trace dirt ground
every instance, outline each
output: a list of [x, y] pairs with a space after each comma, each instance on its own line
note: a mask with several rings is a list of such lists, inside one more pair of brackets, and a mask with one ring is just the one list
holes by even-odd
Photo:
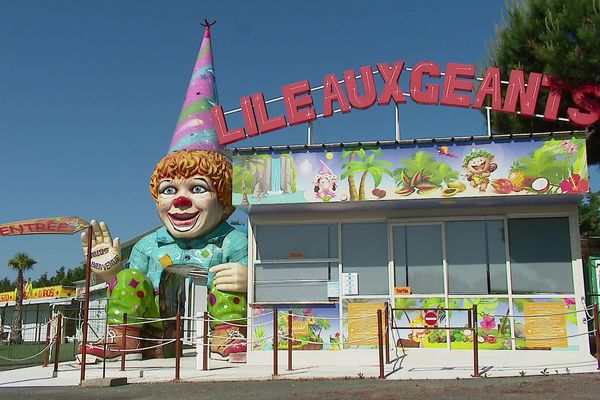
[[125, 400], [166, 399], [170, 400], [187, 399], [217, 399], [221, 400], [234, 399], [321, 399], [325, 400], [342, 399], [396, 399], [401, 398], [425, 400], [470, 399], [536, 399], [540, 398], [568, 400], [597, 398], [600, 391], [600, 374], [572, 374], [568, 375], [529, 376], [514, 378], [485, 378], [458, 380], [390, 380], [383, 381], [368, 379], [328, 380], [309, 380], [305, 381], [285, 380], [254, 382], [174, 383], [132, 384], [119, 387], [105, 388], [57, 387], [0, 388], [0, 399], [24, 399], [31, 400], [64, 399], [85, 400], [96, 399]]

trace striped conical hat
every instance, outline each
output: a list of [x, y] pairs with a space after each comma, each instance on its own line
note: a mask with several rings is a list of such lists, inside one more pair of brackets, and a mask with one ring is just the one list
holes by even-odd
[[169, 153], [179, 150], [205, 150], [217, 152], [224, 152], [218, 141], [215, 125], [210, 112], [211, 108], [218, 103], [210, 36], [210, 25], [207, 20], [206, 29], [186, 95], [185, 99], [169, 149]]

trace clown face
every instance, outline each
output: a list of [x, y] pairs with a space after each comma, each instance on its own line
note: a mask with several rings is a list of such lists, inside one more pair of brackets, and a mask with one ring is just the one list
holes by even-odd
[[161, 221], [173, 237], [188, 240], [202, 236], [210, 232], [220, 224], [224, 213], [224, 208], [219, 202], [212, 180], [199, 174], [190, 178], [163, 179], [159, 184], [158, 190], [157, 209]]
[[467, 169], [472, 173], [476, 174], [480, 174], [484, 172], [488, 172], [490, 169], [490, 165], [491, 159], [490, 159], [486, 157], [476, 157], [469, 161], [467, 165]]

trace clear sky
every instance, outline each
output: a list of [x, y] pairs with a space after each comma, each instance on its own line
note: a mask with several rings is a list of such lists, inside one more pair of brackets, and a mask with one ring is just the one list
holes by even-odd
[[[199, 23], [205, 18], [218, 21], [212, 30], [212, 43], [220, 102], [226, 110], [239, 107], [239, 98], [262, 90], [267, 99], [281, 96], [281, 85], [308, 79], [313, 87], [321, 85], [325, 74], [336, 73], [341, 79], [343, 71], [383, 62], [406, 61], [408, 66], [427, 59], [444, 67], [447, 62], [485, 64], [487, 43], [494, 38], [494, 30], [504, 12], [505, 0], [412, 2], [404, 1], [238, 1], [162, 1], [0, 0], [0, 223], [46, 216], [76, 216], [107, 221], [112, 233], [123, 241], [160, 224], [147, 185], [154, 166], [166, 153], [185, 94], [204, 29]], [[29, 236], [0, 238], [0, 277], [16, 277], [5, 264], [16, 252], [24, 251], [39, 262], [29, 276], [36, 278], [43, 272], [53, 273], [59, 266], [73, 267], [83, 259], [78, 236]], [[485, 120], [478, 111], [443, 107], [418, 106], [410, 102], [401, 109], [402, 138], [485, 134]], [[333, 117], [315, 124], [316, 142], [394, 139], [394, 107], [376, 107]], [[238, 142], [238, 146], [305, 143], [305, 125], [274, 132], [255, 139]], [[592, 172], [592, 189], [598, 190], [598, 172]], [[230, 129], [239, 126], [232, 119]]]

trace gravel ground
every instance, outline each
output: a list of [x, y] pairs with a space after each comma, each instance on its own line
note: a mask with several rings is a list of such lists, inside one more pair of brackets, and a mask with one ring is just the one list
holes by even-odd
[[390, 399], [403, 398], [424, 400], [471, 399], [536, 399], [541, 398], [545, 400], [558, 399], [563, 400], [588, 399], [597, 398], [600, 391], [600, 374], [571, 374], [509, 378], [484, 378], [460, 380], [405, 380], [383, 381], [368, 379], [328, 380], [277, 380], [258, 382], [171, 383], [135, 384], [110, 388], [52, 387], [5, 388], [0, 389], [0, 399], [67, 399], [82, 400], [99, 399], [122, 400], [166, 399], [170, 400], [187, 399], [217, 399], [221, 400], [234, 399], [321, 399], [325, 400], [342, 399]]

